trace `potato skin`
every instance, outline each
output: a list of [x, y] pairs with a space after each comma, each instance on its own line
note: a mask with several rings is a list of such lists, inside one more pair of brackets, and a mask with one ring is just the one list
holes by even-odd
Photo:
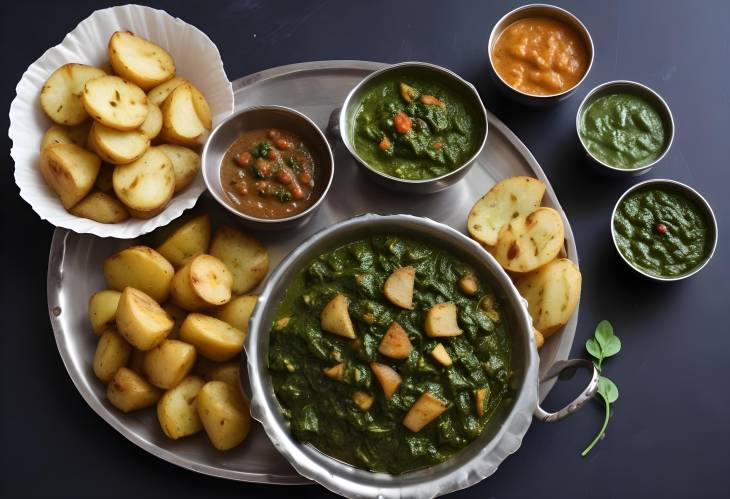
[[112, 405], [126, 413], [148, 407], [153, 405], [157, 402], [161, 395], [160, 390], [150, 384], [139, 375], [130, 369], [122, 366], [116, 373], [110, 382], [107, 387], [107, 398]]
[[174, 274], [171, 290], [173, 302], [184, 309], [194, 311], [209, 307], [222, 305], [230, 301], [231, 297], [232, 276], [225, 265], [219, 259], [207, 254], [197, 256]]
[[105, 224], [110, 224], [123, 222], [129, 218], [129, 214], [125, 206], [112, 195], [100, 191], [90, 193], [70, 210], [71, 213], [77, 216], [90, 219]]
[[93, 362], [93, 369], [96, 376], [105, 384], [109, 382], [114, 376], [119, 368], [124, 367], [127, 363], [131, 354], [132, 348], [118, 333], [115, 329], [111, 328], [105, 331], [99, 339]]
[[116, 322], [118, 331], [131, 345], [140, 350], [145, 351], [152, 349], [164, 340], [174, 326], [174, 321], [150, 296], [132, 287], [126, 287], [122, 292], [117, 309]]
[[169, 389], [175, 387], [191, 371], [196, 359], [196, 350], [192, 345], [176, 340], [165, 339], [155, 347], [147, 352], [144, 358], [143, 367], [143, 371], [149, 382], [158, 387], [164, 389]]
[[145, 246], [131, 246], [109, 257], [104, 263], [104, 274], [109, 287], [120, 291], [129, 286], [137, 289], [147, 294], [160, 303], [165, 302], [169, 296], [172, 279], [174, 275], [174, 268], [165, 258], [152, 248]]
[[55, 144], [47, 147], [41, 152], [40, 163], [40, 171], [45, 181], [56, 193], [67, 210], [71, 208], [84, 198], [92, 189], [101, 166], [101, 160], [96, 154], [89, 152], [74, 144]]
[[48, 117], [56, 123], [69, 126], [78, 125], [89, 119], [89, 115], [83, 106], [79, 96], [82, 92], [86, 82], [92, 79], [107, 75], [103, 70], [82, 64], [70, 63], [59, 67], [45, 82], [40, 96], [41, 106]]
[[197, 313], [190, 313], [182, 325], [180, 331], [180, 339], [193, 345], [200, 355], [217, 362], [225, 362], [239, 354], [243, 350], [244, 336], [243, 332], [213, 317]]
[[174, 440], [197, 433], [202, 430], [203, 426], [197, 411], [197, 401], [198, 393], [205, 383], [202, 379], [196, 376], [187, 376], [178, 385], [164, 393], [157, 405], [157, 417], [164, 434]]
[[224, 451], [234, 448], [244, 441], [250, 429], [251, 421], [248, 403], [238, 388], [221, 381], [210, 381], [204, 385], [198, 394], [197, 409], [204, 428], [211, 442], [216, 449]]
[[240, 389], [240, 366], [238, 362], [230, 362], [218, 365], [209, 372], [206, 379], [209, 381], [223, 381], [239, 389]]
[[210, 244], [211, 232], [210, 216], [207, 213], [189, 220], [175, 230], [157, 249], [174, 267], [178, 269], [182, 267], [198, 255], [206, 253]]
[[210, 254], [218, 258], [226, 265], [233, 275], [233, 293], [238, 294], [247, 293], [258, 285], [266, 276], [269, 266], [269, 257], [266, 248], [255, 238], [232, 228], [224, 226], [218, 229], [213, 238], [210, 249]]
[[125, 79], [137, 85], [145, 91], [163, 83], [173, 77], [175, 73], [175, 65], [173, 59], [169, 53], [157, 44], [129, 32], [117, 31], [110, 38], [108, 45], [108, 56], [115, 73]]
[[214, 309], [213, 316], [242, 331], [246, 335], [248, 331], [248, 323], [257, 302], [257, 295], [244, 295], [233, 298], [229, 303]]
[[88, 307], [89, 313], [89, 317], [93, 330], [96, 335], [101, 335], [101, 333], [114, 324], [116, 319], [116, 312], [121, 293], [115, 290], [103, 290], [96, 293], [90, 298]]

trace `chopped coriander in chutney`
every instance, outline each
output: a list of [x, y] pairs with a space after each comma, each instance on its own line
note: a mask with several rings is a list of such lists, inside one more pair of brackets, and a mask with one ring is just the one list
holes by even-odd
[[660, 156], [665, 146], [666, 135], [660, 115], [648, 102], [639, 96], [628, 94], [613, 94], [599, 97], [588, 106], [580, 118], [579, 134], [586, 148], [592, 156], [606, 164], [620, 169], [634, 169], [650, 164]]
[[468, 109], [463, 100], [456, 91], [443, 84], [424, 79], [406, 77], [381, 82], [368, 90], [355, 113], [354, 126], [354, 146], [357, 153], [369, 166], [389, 175], [410, 180], [423, 180], [442, 176], [462, 166], [477, 150], [485, 132], [472, 110]]

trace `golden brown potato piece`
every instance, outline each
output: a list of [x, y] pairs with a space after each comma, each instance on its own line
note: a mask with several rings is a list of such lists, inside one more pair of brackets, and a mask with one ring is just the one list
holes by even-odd
[[174, 170], [168, 157], [156, 147], [149, 147], [140, 158], [131, 163], [114, 167], [113, 185], [116, 196], [128, 207], [131, 214], [138, 218], [151, 218], [163, 211], [173, 196], [175, 184]]
[[218, 229], [215, 234], [210, 249], [210, 254], [220, 259], [228, 268], [234, 276], [233, 290], [235, 294], [247, 293], [258, 285], [267, 274], [269, 266], [269, 257], [266, 248], [255, 238], [232, 228], [224, 226]]
[[413, 293], [415, 278], [415, 269], [410, 266], [406, 266], [395, 270], [387, 279], [384, 284], [384, 293], [387, 299], [395, 305], [405, 309], [412, 309], [412, 303]]
[[170, 142], [182, 145], [195, 147], [204, 143], [207, 136], [208, 129], [197, 114], [192, 87], [188, 82], [176, 87], [162, 105], [163, 120], [162, 137]]
[[42, 140], [40, 149], [41, 151], [50, 145], [59, 144], [74, 144], [80, 147], [85, 146], [90, 127], [90, 123], [87, 122], [77, 126], [65, 126], [54, 124], [45, 133]]
[[162, 144], [157, 147], [167, 155], [172, 164], [175, 176], [175, 193], [179, 192], [184, 189], [196, 178], [201, 167], [201, 157], [197, 153], [186, 147], [172, 144]]
[[162, 113], [160, 108], [154, 104], [148, 103], [148, 113], [146, 119], [138, 129], [138, 131], [145, 135], [149, 140], [155, 139], [161, 131], [162, 125]]
[[111, 36], [108, 46], [108, 54], [111, 65], [115, 73], [121, 77], [137, 85], [146, 91], [172, 78], [175, 73], [175, 64], [169, 53], [159, 46], [130, 32], [117, 31]]
[[98, 156], [74, 144], [57, 144], [46, 147], [41, 153], [40, 170], [47, 184], [56, 192], [65, 208], [70, 209], [90, 192], [93, 187], [101, 165], [101, 161]]
[[147, 96], [148, 98], [148, 102], [157, 106], [162, 106], [163, 103], [176, 87], [184, 83], [189, 83], [186, 79], [176, 76], [157, 86], [148, 92]]
[[428, 392], [424, 392], [409, 410], [403, 420], [403, 425], [413, 432], [418, 432], [422, 429], [429, 423], [437, 418], [448, 408], [447, 404], [434, 395]]
[[115, 165], [131, 163], [143, 155], [150, 145], [150, 139], [143, 133], [137, 130], [120, 131], [95, 122], [91, 128], [89, 140], [91, 146], [94, 150], [104, 161]]
[[536, 348], [539, 349], [544, 345], [544, 337], [540, 331], [539, 331], [533, 327], [532, 329], [536, 344]]
[[132, 349], [132, 347], [119, 335], [115, 329], [109, 328], [103, 333], [99, 339], [96, 350], [93, 363], [93, 369], [96, 376], [105, 384], [112, 380], [118, 369], [127, 365]]
[[148, 295], [132, 287], [126, 287], [122, 292], [117, 308], [116, 319], [116, 325], [119, 332], [131, 345], [140, 350], [145, 351], [152, 349], [164, 340], [173, 328], [174, 322], [170, 316], [161, 308], [157, 302]]
[[469, 214], [467, 222], [467, 227], [471, 236], [476, 240], [485, 245], [492, 246], [497, 243], [498, 235], [501, 228], [515, 218], [529, 214], [539, 207], [546, 188], [544, 183], [537, 179], [524, 176], [515, 176], [503, 180], [493, 186], [491, 190], [474, 205]]
[[577, 305], [580, 297], [582, 276], [578, 268], [572, 261], [566, 259], [556, 259], [532, 272], [519, 276], [515, 283], [518, 290], [528, 302], [528, 309], [533, 321], [533, 325], [546, 339], [569, 320]]
[[431, 352], [432, 357], [438, 362], [445, 367], [450, 367], [453, 363], [451, 358], [444, 346], [440, 343], [438, 343]]
[[402, 381], [401, 376], [392, 368], [384, 364], [374, 362], [370, 364], [371, 369], [381, 386], [383, 390], [386, 399], [389, 400], [398, 388]]
[[197, 410], [197, 397], [205, 382], [197, 376], [188, 376], [173, 388], [165, 392], [157, 404], [157, 416], [161, 427], [166, 436], [174, 440], [197, 433], [203, 429], [202, 423]]
[[507, 270], [514, 272], [525, 273], [536, 269], [557, 257], [564, 244], [564, 227], [559, 213], [551, 208], [541, 207], [525, 216], [517, 217], [500, 229], [497, 244], [489, 250], [497, 261]]
[[177, 268], [182, 267], [198, 255], [206, 253], [210, 244], [211, 232], [210, 218], [208, 214], [204, 214], [191, 219], [184, 223], [156, 249], [161, 254]]
[[228, 450], [234, 448], [244, 441], [250, 429], [251, 421], [248, 403], [239, 389], [221, 381], [210, 381], [203, 386], [198, 395], [197, 409], [204, 428], [213, 446], [219, 450]]
[[227, 267], [219, 259], [207, 254], [197, 256], [176, 272], [172, 282], [171, 290], [173, 302], [185, 310], [193, 311], [214, 306], [220, 306], [230, 301], [233, 278]]
[[159, 388], [166, 389], [174, 388], [191, 370], [196, 360], [196, 352], [194, 347], [187, 343], [176, 340], [165, 339], [155, 347], [147, 352], [144, 359], [143, 367], [143, 371], [148, 381]]
[[228, 303], [216, 309], [212, 314], [217, 318], [242, 331], [245, 337], [248, 331], [248, 323], [257, 301], [257, 295], [243, 295], [234, 298]]
[[111, 128], [119, 130], [132, 130], [138, 128], [145, 120], [148, 113], [147, 98], [143, 90], [137, 86], [117, 76], [103, 76], [88, 81], [85, 85], [81, 100], [85, 110], [97, 121]]
[[238, 362], [228, 362], [230, 363], [221, 364], [212, 369], [208, 375], [206, 380], [213, 381], [223, 381], [239, 389], [240, 389], [240, 366]]
[[413, 349], [413, 347], [407, 333], [399, 323], [393, 321], [380, 342], [378, 351], [383, 355], [395, 359], [403, 359], [408, 358]]
[[197, 350], [199, 354], [213, 361], [222, 362], [228, 361], [240, 353], [243, 348], [244, 338], [243, 332], [216, 318], [197, 313], [192, 313], [187, 316], [180, 329], [180, 339], [193, 345]]
[[124, 205], [111, 195], [104, 192], [92, 192], [70, 209], [71, 213], [77, 216], [90, 219], [105, 224], [110, 224], [123, 222], [129, 218], [129, 214]]
[[348, 308], [349, 301], [346, 295], [340, 293], [335, 296], [323, 309], [320, 314], [321, 328], [325, 331], [336, 334], [343, 337], [352, 339], [356, 338], [354, 327], [350, 317]]
[[113, 289], [120, 291], [129, 286], [137, 289], [149, 295], [159, 303], [165, 302], [169, 295], [170, 287], [174, 274], [173, 266], [160, 254], [148, 246], [131, 246], [111, 256], [105, 261], [103, 270], [108, 286]]
[[489, 388], [483, 387], [475, 390], [474, 394], [475, 398], [475, 404], [477, 413], [480, 418], [484, 415], [487, 404], [487, 400], [489, 395]]
[[444, 337], [457, 336], [462, 334], [462, 330], [459, 328], [457, 320], [457, 308], [455, 304], [451, 303], [440, 303], [435, 305], [427, 312], [425, 322], [425, 331], [427, 336], [432, 337]]
[[346, 366], [344, 362], [342, 362], [331, 367], [323, 369], [323, 373], [328, 377], [333, 380], [342, 381], [345, 377], [345, 368]]
[[83, 106], [80, 98], [87, 81], [106, 75], [101, 69], [81, 64], [64, 64], [54, 72], [44, 84], [40, 97], [41, 105], [46, 114], [56, 123], [69, 126], [78, 125], [87, 120], [89, 115]]
[[210, 130], [212, 127], [212, 114], [208, 102], [200, 90], [192, 84], [190, 84], [193, 100], [193, 105], [198, 117], [206, 129]]
[[365, 411], [369, 410], [374, 402], [375, 398], [371, 395], [365, 392], [359, 391], [355, 391], [353, 394], [353, 400], [360, 410]]
[[457, 283], [459, 290], [463, 293], [468, 296], [472, 296], [477, 293], [478, 289], [478, 282], [476, 278], [473, 274], [469, 273], [461, 277]]
[[116, 373], [110, 382], [107, 387], [107, 398], [112, 405], [126, 413], [148, 407], [153, 405], [157, 402], [161, 395], [160, 390], [150, 384], [139, 375], [130, 369], [122, 366]]
[[114, 325], [117, 307], [121, 293], [115, 290], [103, 290], [96, 293], [90, 298], [88, 307], [89, 317], [94, 333], [99, 335], [108, 328]]

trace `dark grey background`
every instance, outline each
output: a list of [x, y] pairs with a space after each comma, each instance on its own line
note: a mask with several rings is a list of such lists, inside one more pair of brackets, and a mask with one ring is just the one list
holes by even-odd
[[[574, 97], [547, 110], [520, 107], [497, 94], [487, 75], [486, 42], [495, 20], [521, 2], [473, 1], [326, 2], [172, 1], [149, 2], [201, 28], [218, 44], [231, 80], [273, 66], [320, 59], [423, 60], [449, 67], [476, 84], [487, 107], [505, 121], [533, 152], [553, 184], [576, 236], [584, 280], [579, 326], [572, 356], [585, 356], [583, 345], [600, 319], [610, 319], [623, 342], [623, 352], [606, 363], [606, 371], [621, 389], [606, 437], [586, 460], [578, 455], [603, 421], [597, 404], [558, 424], [533, 424], [517, 454], [507, 459], [495, 475], [456, 497], [708, 497], [728, 494], [730, 452], [730, 394], [727, 368], [730, 349], [730, 254], [727, 223], [730, 212], [730, 1], [559, 1], [590, 28], [597, 51], [592, 71]], [[2, 306], [0, 400], [0, 495], [5, 497], [59, 495], [81, 497], [123, 496], [204, 497], [321, 497], [327, 492], [317, 486], [293, 488], [240, 484], [194, 474], [158, 460], [125, 440], [86, 406], [63, 369], [47, 317], [45, 287], [47, 256], [53, 227], [42, 221], [17, 194], [7, 138], [3, 138], [1, 300]], [[700, 274], [682, 283], [662, 285], [641, 280], [620, 262], [609, 239], [609, 216], [616, 199], [634, 180], [609, 180], [591, 173], [580, 152], [574, 125], [576, 106], [591, 87], [612, 79], [630, 79], [646, 83], [664, 96], [673, 110], [677, 137], [669, 154], [647, 177], [667, 177], [687, 183], [702, 192], [713, 206], [721, 228], [717, 256]], [[19, 1], [0, 5], [1, 95], [8, 108], [17, 82], [28, 66], [94, 10], [112, 2], [74, 1]], [[547, 400], [554, 407], [569, 398], [569, 389], [562, 387]]]

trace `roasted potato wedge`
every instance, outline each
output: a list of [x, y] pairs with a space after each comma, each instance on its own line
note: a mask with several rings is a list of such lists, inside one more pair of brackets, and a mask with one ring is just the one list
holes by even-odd
[[84, 198], [92, 189], [101, 166], [101, 161], [98, 156], [74, 144], [56, 144], [46, 147], [41, 153], [40, 170], [45, 181], [57, 194], [65, 208], [69, 209]]
[[212, 127], [212, 114], [208, 102], [200, 90], [190, 83], [193, 101], [193, 106], [201, 122], [206, 129], [210, 130]]
[[393, 369], [391, 367], [380, 363], [374, 362], [370, 364], [371, 369], [381, 386], [383, 390], [385, 398], [389, 400], [398, 388], [402, 381], [401, 376]]
[[349, 313], [349, 300], [346, 295], [339, 293], [327, 303], [321, 312], [320, 317], [320, 323], [322, 330], [350, 339], [356, 339], [356, 334]]
[[104, 192], [97, 191], [88, 195], [69, 210], [74, 215], [107, 224], [118, 223], [127, 220], [129, 217], [126, 207], [113, 196]]
[[201, 168], [201, 157], [197, 153], [186, 147], [172, 144], [161, 144], [158, 147], [171, 161], [175, 177], [175, 187], [174, 192], [176, 193], [184, 189], [194, 180]]
[[269, 257], [266, 248], [255, 238], [232, 228], [224, 226], [218, 229], [213, 238], [210, 249], [210, 254], [218, 258], [226, 265], [233, 275], [233, 293], [238, 294], [247, 293], [258, 285], [267, 274], [269, 266]]
[[147, 352], [144, 358], [143, 371], [148, 381], [159, 388], [168, 389], [175, 387], [191, 371], [196, 359], [196, 350], [191, 344], [176, 340], [164, 339], [161, 343]]
[[147, 294], [160, 303], [165, 302], [169, 295], [170, 287], [174, 274], [173, 266], [160, 254], [148, 246], [131, 246], [109, 257], [104, 264], [104, 274], [109, 287], [120, 291], [129, 286], [137, 289]]
[[552, 208], [542, 207], [524, 216], [517, 217], [503, 227], [499, 233], [497, 244], [489, 249], [497, 261], [507, 270], [520, 273], [530, 272], [556, 258], [562, 249], [564, 242], [564, 227], [559, 213]]
[[148, 99], [148, 102], [160, 107], [175, 88], [184, 83], [189, 83], [186, 79], [176, 76], [150, 90], [147, 95]]
[[147, 351], [161, 343], [168, 335], [174, 327], [174, 321], [155, 300], [143, 292], [131, 287], [126, 287], [122, 292], [118, 305], [116, 315], [116, 326], [118, 331], [131, 345], [140, 350]]
[[89, 122], [76, 126], [64, 126], [56, 124], [52, 125], [45, 133], [41, 142], [40, 151], [44, 149], [48, 146], [56, 144], [74, 144], [80, 147], [85, 146], [90, 127]]
[[219, 362], [225, 362], [239, 354], [243, 348], [244, 338], [243, 332], [216, 318], [197, 313], [190, 313], [180, 327], [180, 339], [193, 345], [197, 350], [199, 354], [211, 360]]
[[174, 171], [171, 163], [167, 156], [156, 147], [149, 147], [140, 158], [131, 163], [114, 167], [113, 186], [118, 199], [126, 205], [133, 216], [140, 218], [150, 218], [160, 213], [166, 207], [173, 195], [175, 183]]
[[204, 385], [198, 394], [197, 409], [204, 428], [213, 446], [219, 450], [229, 450], [239, 445], [246, 437], [250, 429], [251, 421], [248, 403], [241, 392], [240, 389], [222, 381], [210, 381]]
[[107, 387], [107, 398], [111, 404], [126, 413], [148, 407], [153, 405], [157, 402], [161, 395], [160, 390], [150, 384], [141, 376], [130, 369], [122, 366], [116, 373], [110, 382]]
[[455, 304], [451, 303], [440, 303], [435, 305], [427, 312], [425, 320], [425, 332], [428, 337], [448, 337], [461, 335], [462, 331], [459, 326], [457, 320], [457, 308]]
[[515, 176], [503, 180], [498, 183], [472, 207], [467, 220], [467, 227], [470, 234], [474, 239], [485, 245], [492, 246], [496, 244], [499, 232], [502, 227], [517, 217], [529, 214], [540, 206], [546, 187], [544, 183], [537, 179], [525, 176]]
[[208, 129], [199, 117], [195, 106], [193, 90], [189, 83], [184, 83], [175, 88], [162, 105], [163, 121], [162, 136], [166, 141], [182, 145], [195, 147], [200, 145], [206, 140]]
[[116, 311], [121, 293], [115, 290], [103, 290], [92, 295], [89, 301], [88, 312], [93, 331], [96, 335], [100, 335], [104, 331], [115, 324]]
[[407, 333], [399, 323], [394, 321], [391, 324], [381, 340], [378, 350], [384, 356], [394, 359], [404, 359], [408, 358], [413, 349], [413, 347]]
[[211, 232], [210, 217], [206, 214], [190, 219], [174, 231], [156, 250], [177, 268], [182, 267], [198, 255], [206, 253], [210, 244]]
[[89, 140], [90, 140], [90, 145], [101, 158], [108, 163], [116, 165], [130, 163], [141, 157], [150, 145], [150, 139], [143, 133], [136, 130], [120, 131], [95, 122], [91, 128]]
[[422, 429], [429, 423], [437, 418], [448, 408], [447, 404], [434, 395], [428, 392], [424, 392], [409, 410], [403, 420], [403, 425], [413, 432], [418, 432]]
[[172, 78], [175, 73], [175, 64], [170, 54], [161, 47], [128, 31], [117, 31], [111, 37], [108, 44], [108, 54], [111, 65], [115, 73], [121, 77], [135, 84], [146, 91]]
[[69, 126], [78, 125], [87, 120], [89, 116], [81, 101], [81, 96], [87, 81], [107, 75], [103, 70], [82, 64], [71, 63], [63, 65], [54, 72], [46, 81], [41, 92], [40, 99], [41, 105], [46, 114], [56, 123]]
[[157, 417], [164, 434], [174, 440], [197, 433], [203, 429], [202, 423], [197, 410], [197, 400], [199, 392], [205, 383], [201, 378], [194, 376], [188, 376], [173, 388], [165, 392], [157, 404]]
[[97, 121], [111, 128], [119, 130], [132, 130], [138, 128], [145, 120], [148, 113], [147, 98], [143, 90], [137, 86], [117, 76], [103, 76], [88, 81], [85, 85], [81, 100], [86, 111]]
[[214, 310], [213, 316], [242, 331], [246, 335], [248, 331], [248, 322], [255, 307], [257, 302], [257, 295], [242, 295], [232, 299], [226, 304]]
[[109, 382], [120, 368], [126, 366], [131, 354], [132, 348], [115, 329], [109, 328], [103, 333], [99, 339], [96, 350], [93, 363], [93, 369], [96, 376], [105, 384]]
[[155, 139], [160, 133], [162, 126], [162, 113], [160, 108], [154, 104], [148, 103], [148, 113], [146, 119], [138, 129], [138, 131], [145, 135], [149, 140]]
[[578, 268], [572, 261], [565, 259], [556, 259], [532, 272], [517, 277], [516, 282], [517, 289], [528, 302], [528, 310], [532, 318], [534, 327], [541, 333], [544, 338], [548, 337], [567, 322], [573, 313], [578, 303], [580, 297], [582, 276]]
[[214, 306], [220, 306], [230, 301], [233, 278], [227, 267], [219, 259], [207, 254], [197, 256], [175, 273], [172, 283], [171, 291], [173, 302], [184, 309], [192, 311]]
[[412, 303], [413, 293], [415, 278], [415, 268], [411, 266], [395, 269], [387, 279], [384, 284], [384, 293], [387, 299], [395, 305], [405, 309], [412, 309]]

